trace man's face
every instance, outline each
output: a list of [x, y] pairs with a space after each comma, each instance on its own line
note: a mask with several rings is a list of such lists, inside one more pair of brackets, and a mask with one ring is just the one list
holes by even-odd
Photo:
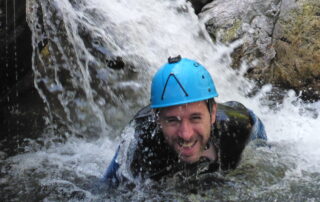
[[208, 109], [207, 105], [205, 101], [201, 101], [199, 102], [191, 103], [169, 107], [160, 110], [159, 118], [160, 126], [164, 135], [166, 141], [178, 154], [180, 159], [185, 162], [189, 163], [193, 163], [199, 160], [209, 139], [210, 135], [211, 126], [215, 120], [216, 108], [216, 104], [214, 105], [211, 119]]

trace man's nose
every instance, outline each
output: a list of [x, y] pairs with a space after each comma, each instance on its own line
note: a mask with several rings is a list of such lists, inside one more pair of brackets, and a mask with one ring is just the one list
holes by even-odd
[[178, 136], [184, 140], [190, 140], [193, 134], [192, 125], [187, 121], [182, 121], [180, 125], [179, 132], [178, 131]]

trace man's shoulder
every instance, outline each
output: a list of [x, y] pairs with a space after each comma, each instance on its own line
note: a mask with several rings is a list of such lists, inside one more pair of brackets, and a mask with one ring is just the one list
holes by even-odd
[[239, 102], [233, 101], [229, 101], [224, 103], [219, 103], [217, 109], [217, 116], [216, 114], [217, 121], [234, 121], [246, 123], [250, 123], [251, 121], [249, 111], [244, 105]]
[[218, 103], [218, 106], [225, 106], [233, 108], [239, 110], [244, 110], [248, 109], [241, 103], [236, 101], [229, 101], [222, 103]]
[[148, 117], [153, 115], [153, 113], [152, 109], [150, 105], [148, 105], [139, 110], [133, 118], [134, 119], [139, 119]]
[[229, 101], [229, 102], [218, 104], [217, 110], [216, 121], [214, 126], [213, 139], [219, 151], [220, 165], [223, 170], [234, 169], [238, 164], [241, 158], [241, 155], [246, 145], [250, 139], [250, 135], [252, 127], [252, 122], [250, 117], [249, 110], [242, 104], [238, 102], [234, 101]]

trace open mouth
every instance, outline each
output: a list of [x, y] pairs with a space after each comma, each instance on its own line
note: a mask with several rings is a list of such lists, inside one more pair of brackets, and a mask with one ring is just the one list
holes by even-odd
[[176, 151], [178, 154], [180, 159], [185, 162], [189, 163], [193, 163], [197, 158], [200, 154], [199, 153], [199, 140], [195, 138], [196, 139], [194, 139], [190, 141], [185, 141], [181, 140], [176, 143]]
[[194, 141], [187, 142], [183, 141], [179, 141], [178, 144], [180, 147], [185, 148], [191, 148], [199, 141], [196, 140]]

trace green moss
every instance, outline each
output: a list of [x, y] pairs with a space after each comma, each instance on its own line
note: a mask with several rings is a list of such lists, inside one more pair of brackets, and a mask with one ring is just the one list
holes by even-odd
[[49, 52], [48, 44], [46, 44], [46, 45], [40, 52], [43, 57], [48, 57], [50, 53]]
[[[283, 83], [288, 83], [290, 86], [299, 88], [310, 84], [316, 80], [313, 78], [319, 78], [320, 74], [320, 15], [319, 17], [320, 9], [320, 2], [315, 1], [302, 2], [304, 4], [299, 7], [292, 10], [288, 17], [279, 21], [281, 25], [283, 33], [281, 41], [276, 43], [275, 46], [277, 54], [277, 61], [275, 61], [278, 67], [281, 67], [282, 71], [274, 71], [282, 74], [275, 77], [284, 79]], [[286, 74], [282, 72], [288, 72]]]
[[222, 40], [222, 42], [227, 43], [231, 42], [238, 38], [237, 36], [237, 32], [240, 28], [242, 24], [242, 20], [237, 19], [232, 25], [231, 27], [226, 29], [223, 33]]
[[246, 119], [247, 121], [248, 117], [248, 116], [242, 113], [234, 111], [228, 111], [226, 112], [229, 117], [235, 117], [237, 119], [243, 119], [241, 120]]

